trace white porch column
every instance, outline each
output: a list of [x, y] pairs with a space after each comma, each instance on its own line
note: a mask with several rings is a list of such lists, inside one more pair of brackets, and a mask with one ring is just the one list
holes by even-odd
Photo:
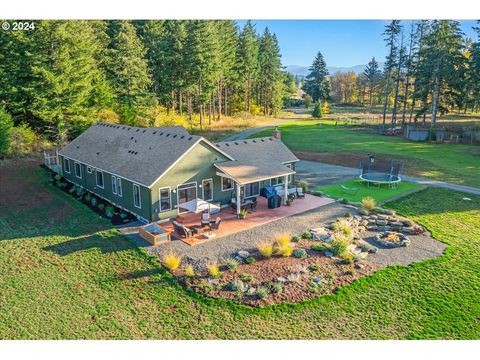
[[241, 188], [240, 184], [236, 183], [236, 200], [237, 212], [237, 216], [239, 216], [241, 209]]
[[284, 177], [284, 202], [285, 206], [287, 204], [288, 196], [288, 175]]

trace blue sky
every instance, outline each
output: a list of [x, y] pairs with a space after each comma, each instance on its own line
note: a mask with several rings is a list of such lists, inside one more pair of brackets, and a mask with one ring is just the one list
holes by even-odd
[[[267, 25], [271, 31], [277, 34], [282, 52], [282, 65], [294, 65], [309, 66], [318, 50], [322, 51], [328, 66], [344, 67], [367, 64], [373, 55], [382, 61], [385, 56], [386, 51], [382, 37], [384, 26], [390, 21], [378, 20], [254, 20], [257, 31], [261, 33]], [[461, 21], [462, 29], [467, 36], [475, 38], [475, 34], [471, 27], [477, 22], [473, 21]], [[407, 34], [410, 28], [410, 21], [404, 21], [404, 27]], [[238, 19], [237, 24], [242, 28], [246, 21]]]

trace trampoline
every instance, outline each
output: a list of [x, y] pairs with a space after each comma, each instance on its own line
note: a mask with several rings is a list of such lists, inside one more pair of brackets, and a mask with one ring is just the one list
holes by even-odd
[[368, 163], [362, 163], [360, 167], [361, 171], [360, 172], [359, 178], [363, 181], [367, 182], [368, 188], [371, 185], [375, 185], [380, 186], [385, 184], [389, 186], [389, 188], [397, 188], [401, 180], [400, 174], [404, 167], [400, 164], [391, 162], [390, 164], [377, 164], [373, 165], [373, 161], [370, 160]]

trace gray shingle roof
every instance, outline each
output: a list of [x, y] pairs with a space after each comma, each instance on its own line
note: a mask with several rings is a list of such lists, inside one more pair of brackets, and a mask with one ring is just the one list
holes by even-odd
[[190, 135], [182, 126], [142, 128], [103, 123], [98, 123], [88, 129], [59, 152], [59, 154], [81, 162], [146, 186], [150, 186], [176, 161], [197, 142], [202, 139], [200, 136]]
[[281, 163], [294, 162], [299, 160], [288, 148], [282, 141], [272, 137], [263, 137], [265, 138], [260, 138], [222, 142], [216, 143], [216, 147], [227, 153], [237, 160], [247, 163], [256, 162], [254, 163], [261, 162], [266, 163], [279, 162]]

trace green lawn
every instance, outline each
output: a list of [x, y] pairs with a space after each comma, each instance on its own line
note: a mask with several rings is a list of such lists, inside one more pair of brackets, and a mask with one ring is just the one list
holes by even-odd
[[13, 167], [0, 169], [2, 185], [8, 184], [17, 194], [15, 204], [7, 204], [0, 195], [0, 313], [0, 339], [125, 339], [148, 338], [171, 339], [229, 339], [274, 338], [281, 339], [366, 338], [375, 339], [438, 338], [472, 339], [480, 337], [480, 256], [480, 196], [470, 196], [471, 201], [462, 201], [463, 194], [441, 189], [423, 190], [389, 205], [396, 210], [413, 218], [430, 229], [435, 237], [450, 245], [446, 255], [440, 258], [405, 267], [399, 266], [386, 269], [342, 289], [335, 295], [324, 296], [302, 304], [253, 309], [227, 302], [208, 299], [186, 292], [151, 258], [112, 229], [109, 223], [59, 190], [49, 187], [46, 175], [42, 169], [23, 166], [19, 160]]
[[[320, 187], [321, 188], [316, 189], [335, 199], [345, 198], [354, 202], [359, 202], [364, 198], [368, 196], [374, 198], [379, 204], [391, 199], [398, 197], [403, 194], [419, 189], [421, 185], [415, 183], [405, 182], [401, 182], [397, 188], [391, 189], [385, 186], [379, 187], [369, 187], [363, 182], [358, 179], [353, 179], [344, 182]], [[356, 190], [346, 190], [341, 187], [342, 185], [350, 189], [358, 189]]]
[[[370, 153], [400, 160], [404, 163], [405, 173], [412, 175], [426, 177], [449, 182], [480, 187], [480, 151], [479, 146], [442, 144], [421, 142], [410, 142], [398, 137], [390, 137], [366, 131], [358, 127], [345, 127], [341, 125], [335, 126], [335, 122], [326, 120], [322, 121], [316, 120], [294, 120], [279, 125], [282, 131], [282, 139], [290, 149], [297, 151], [341, 153], [366, 155]], [[271, 136], [271, 129], [253, 135], [254, 137]]]

